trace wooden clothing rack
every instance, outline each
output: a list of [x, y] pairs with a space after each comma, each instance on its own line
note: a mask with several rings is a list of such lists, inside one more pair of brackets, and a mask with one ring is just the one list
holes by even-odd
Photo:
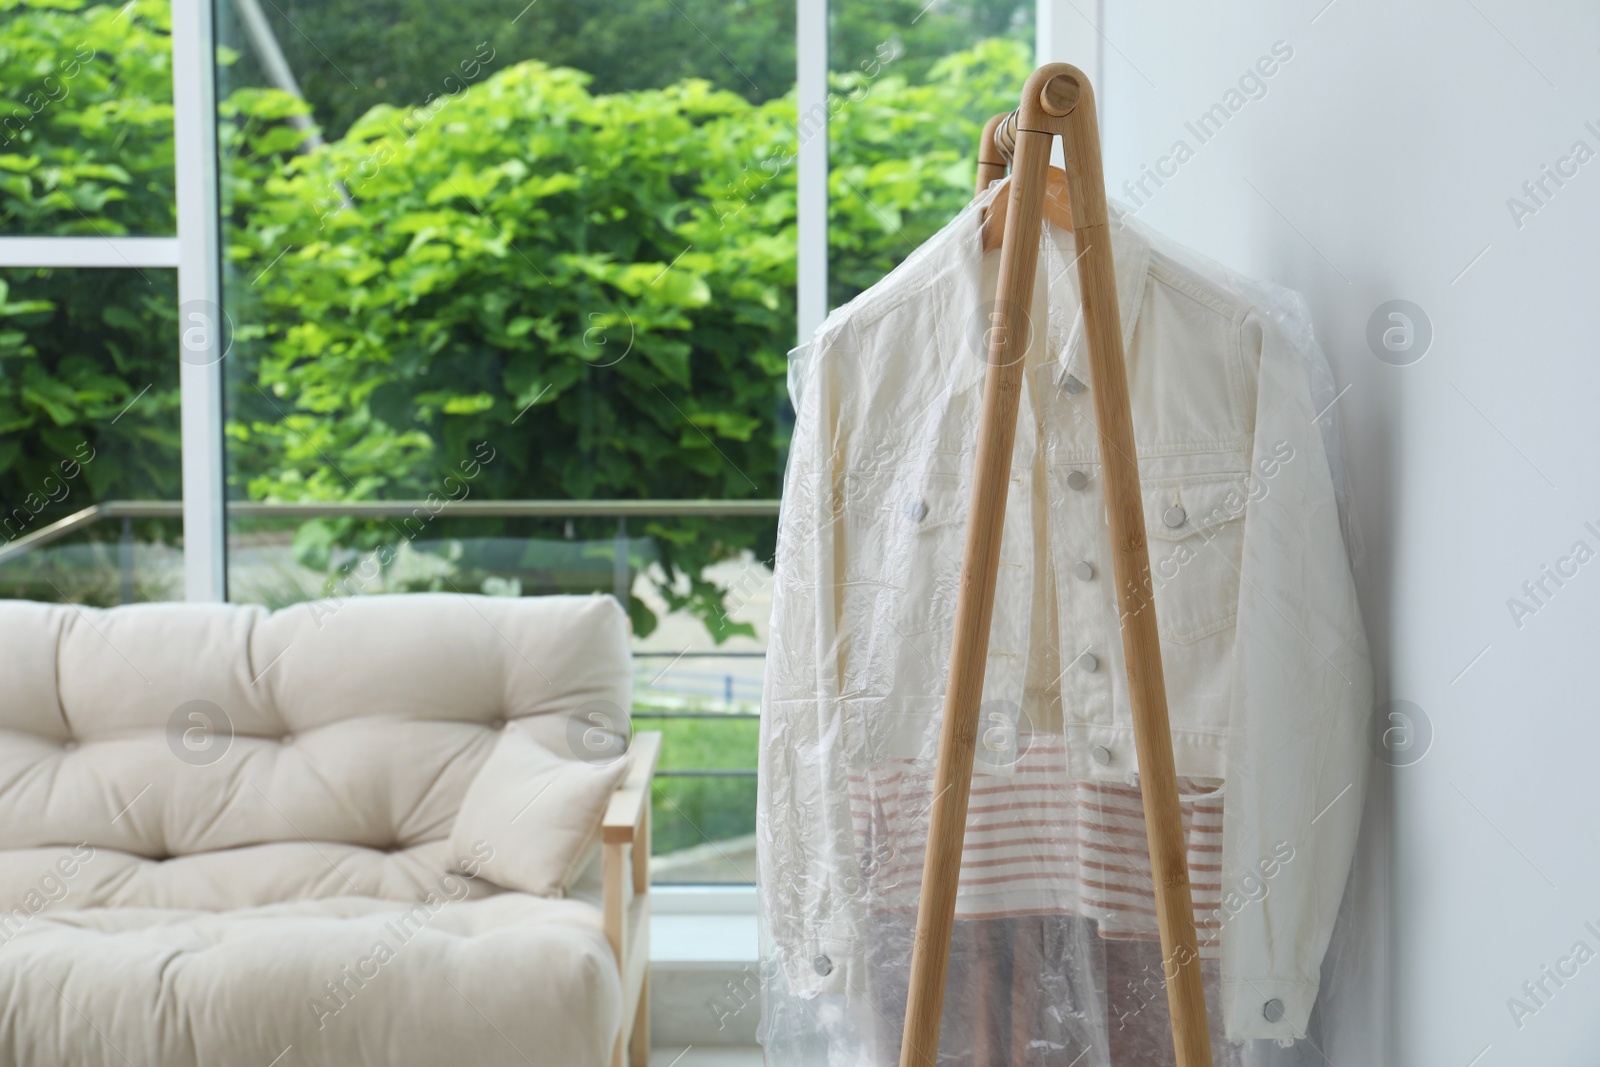
[[1177, 1067], [1211, 1067], [1211, 1052], [1150, 571], [1093, 93], [1085, 74], [1069, 64], [1044, 64], [1026, 81], [1018, 110], [990, 120], [979, 147], [978, 190], [1003, 176], [1009, 154], [1011, 175], [979, 428], [969, 520], [966, 534], [901, 1052], [900, 1067], [934, 1067], [937, 1053], [1011, 462], [1024, 370], [1024, 353], [1010, 348], [1013, 337], [1025, 348], [1041, 230], [1049, 193], [1052, 138], [1063, 140], [1066, 189], [1078, 258], [1077, 266], [1140, 779]]

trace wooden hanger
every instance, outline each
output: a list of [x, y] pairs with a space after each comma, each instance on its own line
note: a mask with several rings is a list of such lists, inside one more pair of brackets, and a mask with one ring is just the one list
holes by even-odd
[[[1066, 174], [1061, 168], [1049, 167], [1047, 174], [1043, 210], [1045, 220], [1069, 232], [1074, 230]], [[982, 229], [982, 248], [985, 253], [1001, 247], [1010, 200], [1010, 174], [998, 179], [1001, 187], [985, 213]]]

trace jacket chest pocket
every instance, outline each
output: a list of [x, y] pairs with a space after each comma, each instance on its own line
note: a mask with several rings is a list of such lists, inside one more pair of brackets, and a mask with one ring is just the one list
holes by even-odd
[[1236, 621], [1248, 485], [1244, 473], [1143, 485], [1146, 527], [1159, 633], [1163, 639], [1189, 644], [1229, 627]]

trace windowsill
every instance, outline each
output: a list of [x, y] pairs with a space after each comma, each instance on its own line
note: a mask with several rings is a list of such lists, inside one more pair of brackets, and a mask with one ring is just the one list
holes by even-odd
[[679, 970], [713, 970], [736, 969], [757, 963], [758, 955], [756, 896], [754, 886], [667, 886], [651, 888], [651, 964]]

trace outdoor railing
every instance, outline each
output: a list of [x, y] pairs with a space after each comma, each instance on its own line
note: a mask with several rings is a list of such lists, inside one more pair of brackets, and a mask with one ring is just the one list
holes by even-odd
[[[272, 519], [355, 518], [372, 519], [406, 517], [420, 512], [435, 518], [617, 518], [619, 538], [626, 538], [629, 519], [684, 517], [777, 517], [779, 501], [761, 500], [497, 500], [431, 501], [413, 500], [326, 502], [231, 502], [227, 505], [229, 518]], [[184, 514], [181, 501], [131, 501], [113, 500], [92, 505], [0, 546], [0, 564], [91, 529], [101, 522], [122, 520], [121, 540], [131, 545], [133, 520], [178, 519]], [[756, 711], [734, 711], [730, 684], [726, 711], [663, 711], [635, 708], [633, 718], [652, 720], [744, 720], [760, 718]], [[636, 651], [635, 659], [713, 659], [764, 658], [765, 651], [702, 651], [674, 652]], [[688, 768], [657, 770], [658, 777], [705, 778], [754, 778], [756, 769]], [[123, 567], [131, 568], [131, 553], [121, 553]], [[124, 575], [123, 589], [131, 589], [131, 575]], [[619, 578], [618, 595], [626, 595], [626, 587]]]
[[[628, 518], [687, 517], [777, 517], [780, 502], [770, 499], [748, 500], [610, 500], [564, 501], [559, 500], [443, 501], [408, 500], [331, 502], [229, 502], [226, 509], [231, 518], [381, 518], [409, 516], [420, 511], [435, 517], [446, 515], [463, 518], [559, 518], [614, 517], [625, 523]], [[90, 506], [0, 546], [0, 563], [33, 549], [42, 547], [88, 528], [103, 520], [182, 518], [181, 501], [109, 501]]]

